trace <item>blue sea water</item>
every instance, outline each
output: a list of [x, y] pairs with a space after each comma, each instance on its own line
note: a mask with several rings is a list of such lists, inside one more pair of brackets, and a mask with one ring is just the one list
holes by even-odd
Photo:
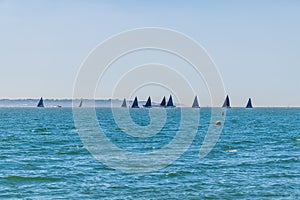
[[[200, 109], [201, 115], [196, 136], [188, 150], [178, 159], [168, 166], [156, 171], [145, 173], [128, 173], [109, 168], [94, 158], [81, 141], [74, 123], [71, 108], [0, 108], [0, 198], [23, 199], [55, 199], [59, 198], [76, 199], [300, 199], [300, 108], [256, 108], [252, 109], [236, 108], [228, 109], [223, 130], [218, 142], [210, 153], [205, 158], [199, 158], [199, 149], [207, 130], [210, 120], [210, 109], [206, 108]], [[121, 148], [128, 150], [134, 149], [141, 152], [153, 151], [153, 148], [161, 148], [172, 140], [179, 126], [180, 118], [180, 109], [169, 109], [167, 123], [164, 127], [163, 134], [158, 134], [154, 140], [140, 139], [135, 140], [124, 133], [123, 127], [118, 127], [109, 108], [97, 108], [97, 116], [99, 121], [112, 141]], [[150, 119], [144, 109], [138, 109], [131, 112], [131, 116], [138, 125], [147, 125]]]

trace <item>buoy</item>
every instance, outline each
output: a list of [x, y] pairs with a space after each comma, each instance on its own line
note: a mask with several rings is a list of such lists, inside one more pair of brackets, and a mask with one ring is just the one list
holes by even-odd
[[221, 121], [216, 121], [216, 125], [219, 126], [221, 125]]

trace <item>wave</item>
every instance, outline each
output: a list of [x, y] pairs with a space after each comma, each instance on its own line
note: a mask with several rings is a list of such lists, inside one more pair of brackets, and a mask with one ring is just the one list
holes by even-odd
[[61, 178], [49, 177], [33, 176], [17, 176], [13, 175], [15, 176], [8, 176], [4, 177], [5, 179], [19, 181], [59, 181], [60, 179]]

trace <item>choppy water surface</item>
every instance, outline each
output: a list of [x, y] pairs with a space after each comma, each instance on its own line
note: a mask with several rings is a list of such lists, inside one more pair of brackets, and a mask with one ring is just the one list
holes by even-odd
[[[228, 110], [224, 129], [220, 138], [214, 149], [203, 160], [198, 157], [199, 149], [207, 130], [210, 118], [209, 109], [201, 109], [201, 116], [197, 134], [189, 149], [177, 160], [171, 165], [158, 171], [147, 173], [126, 173], [109, 168], [98, 161], [84, 148], [73, 122], [72, 110], [68, 108], [0, 108], [0, 198], [15, 198], [41, 199], [60, 198], [79, 199], [83, 198], [116, 199], [248, 199], [300, 199], [300, 109], [292, 108], [259, 108], [251, 109], [233, 108]], [[107, 135], [118, 147], [131, 151], [147, 152], [164, 146], [175, 136], [181, 116], [171, 109], [168, 114], [167, 122], [160, 134], [156, 135], [151, 139], [136, 139], [128, 136], [123, 128], [115, 124], [109, 108], [99, 108], [96, 113], [100, 123]], [[144, 108], [131, 112], [131, 116], [136, 123], [143, 126], [149, 124], [149, 116]]]

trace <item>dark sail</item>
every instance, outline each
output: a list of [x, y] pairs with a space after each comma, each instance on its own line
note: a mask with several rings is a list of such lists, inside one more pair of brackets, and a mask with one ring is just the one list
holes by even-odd
[[150, 96], [149, 96], [147, 101], [145, 105], [143, 105], [143, 106], [148, 108], [152, 106], [151, 104], [151, 100]]
[[131, 107], [132, 108], [139, 108], [138, 103], [137, 97], [135, 97], [134, 101]]
[[125, 107], [126, 109], [127, 106], [125, 97], [123, 101], [123, 102], [121, 106], [121, 107]]
[[82, 99], [81, 99], [78, 107], [82, 107]]
[[167, 107], [175, 107], [173, 103], [172, 96], [170, 95], [167, 105]]
[[164, 96], [160, 104], [160, 106], [161, 106], [165, 107], [166, 105], [166, 100], [165, 96]]
[[37, 107], [44, 107], [43, 98], [41, 97], [37, 105]]
[[246, 106], [246, 108], [253, 108], [251, 99], [250, 97]]
[[227, 108], [230, 108], [230, 101], [228, 95], [227, 95], [223, 105], [222, 107], [225, 108], [223, 107]]
[[192, 105], [192, 108], [199, 108], [200, 107], [198, 101], [197, 96], [195, 96], [194, 101]]

